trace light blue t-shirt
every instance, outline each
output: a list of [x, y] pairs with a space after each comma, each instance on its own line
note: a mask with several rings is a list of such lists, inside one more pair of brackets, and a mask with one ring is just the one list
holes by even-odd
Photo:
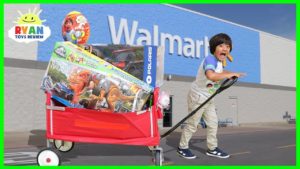
[[206, 78], [205, 72], [208, 70], [211, 70], [217, 73], [219, 73], [223, 72], [223, 67], [222, 62], [220, 62], [215, 56], [209, 55], [211, 56], [207, 56], [202, 62], [200, 66], [195, 80], [192, 84], [191, 87], [191, 91], [196, 93], [205, 97], [209, 97], [219, 88], [220, 84], [220, 82], [213, 82]]

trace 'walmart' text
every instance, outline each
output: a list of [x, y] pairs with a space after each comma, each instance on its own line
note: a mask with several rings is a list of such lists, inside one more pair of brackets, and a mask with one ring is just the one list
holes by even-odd
[[[143, 28], [138, 28], [138, 21], [133, 21], [130, 31], [128, 27], [127, 19], [121, 18], [118, 29], [116, 27], [115, 20], [113, 16], [108, 16], [109, 26], [110, 31], [113, 44], [121, 44], [121, 39], [124, 34], [125, 43], [129, 45], [144, 45], [165, 46], [169, 46], [169, 53], [174, 55], [174, 47], [176, 42], [177, 48], [176, 54], [180, 56], [182, 55], [186, 57], [195, 58], [202, 58], [201, 53], [204, 53], [204, 57], [208, 56], [209, 46], [208, 38], [206, 35], [203, 40], [193, 40], [192, 38], [186, 37], [182, 38], [178, 35], [173, 35], [168, 33], [160, 32], [158, 25], [153, 25], [153, 32]], [[136, 38], [137, 32], [138, 34]]]

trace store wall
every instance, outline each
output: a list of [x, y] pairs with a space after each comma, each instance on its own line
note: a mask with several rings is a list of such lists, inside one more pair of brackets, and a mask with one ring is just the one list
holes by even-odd
[[270, 84], [274, 85], [285, 86], [296, 87], [296, 45], [295, 41], [290, 40], [281, 38], [270, 34], [260, 33], [260, 43], [261, 48], [260, 52], [261, 58], [260, 56], [261, 68], [261, 84]]
[[[266, 86], [262, 88], [258, 86], [242, 86], [240, 85], [232, 87], [215, 97], [218, 115], [220, 120], [231, 119], [233, 122], [238, 124], [253, 123], [286, 122], [282, 117], [286, 111], [295, 119], [296, 114], [295, 103], [296, 94], [294, 88], [283, 88], [281, 87], [275, 88], [271, 86]], [[36, 66], [32, 61], [32, 64], [28, 63], [28, 68], [13, 67], [13, 65], [5, 67], [5, 112], [4, 119], [6, 132], [11, 131], [29, 131], [35, 129], [45, 129], [45, 94], [39, 89], [39, 85], [44, 74], [46, 65], [40, 66]], [[170, 81], [165, 81], [162, 90], [169, 92], [173, 97], [173, 120], [172, 118], [173, 125], [179, 121], [188, 114], [186, 99], [188, 90], [191, 83], [190, 81], [185, 82], [172, 80]], [[232, 98], [237, 98], [237, 112], [232, 111]]]
[[[250, 123], [278, 123], [286, 122], [286, 119], [283, 119], [283, 115], [287, 112], [294, 118], [296, 117], [296, 93], [294, 88], [279, 87], [275, 87], [270, 85], [260, 86], [261, 85], [247, 84], [247, 85], [238, 83], [237, 84], [228, 89], [215, 97], [215, 101], [218, 115], [220, 121], [224, 121], [228, 120], [234, 123], [232, 125], [240, 125]], [[179, 121], [183, 118], [189, 113], [187, 109], [187, 95], [191, 82], [185, 82], [172, 80], [170, 81], [166, 81], [162, 89], [168, 92], [173, 95], [173, 125]]]
[[45, 129], [46, 125], [45, 99], [45, 95], [40, 88], [41, 80], [45, 73], [45, 69], [37, 69], [32, 61], [32, 64], [29, 63], [30, 67], [28, 68], [23, 68], [6, 66], [4, 70], [5, 84], [4, 82], [5, 89], [4, 94], [5, 104], [4, 111], [5, 109], [4, 120], [4, 132], [13, 131], [29, 131], [35, 129]]

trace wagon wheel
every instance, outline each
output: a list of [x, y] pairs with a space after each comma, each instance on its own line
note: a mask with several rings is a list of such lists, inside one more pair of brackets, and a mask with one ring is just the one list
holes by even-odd
[[161, 150], [153, 150], [154, 156], [153, 163], [154, 161], [155, 166], [162, 166], [162, 160], [163, 162], [162, 158], [162, 154]]
[[47, 148], [48, 149], [44, 149], [40, 151], [37, 155], [37, 164], [40, 166], [59, 166], [61, 164], [61, 160], [58, 154], [55, 150]]
[[72, 150], [72, 149], [74, 146], [74, 142], [67, 141], [61, 140], [54, 140], [54, 147], [61, 152], [67, 152], [71, 150]]

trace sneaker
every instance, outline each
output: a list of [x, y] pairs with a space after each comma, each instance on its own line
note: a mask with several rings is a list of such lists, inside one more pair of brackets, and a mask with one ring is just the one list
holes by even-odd
[[229, 158], [230, 156], [230, 155], [224, 152], [220, 149], [218, 147], [213, 150], [207, 150], [206, 155], [214, 157], [223, 158]]
[[188, 159], [194, 159], [197, 157], [188, 149], [182, 149], [178, 148], [177, 153], [182, 157]]

